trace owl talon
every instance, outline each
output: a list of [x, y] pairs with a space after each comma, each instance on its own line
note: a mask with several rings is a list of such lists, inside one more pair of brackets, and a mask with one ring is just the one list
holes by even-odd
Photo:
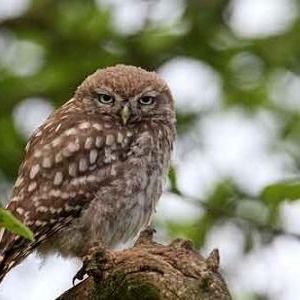
[[82, 281], [85, 275], [91, 276], [93, 277], [97, 274], [97, 270], [99, 269], [98, 263], [96, 259], [97, 258], [88, 258], [90, 259], [83, 260], [83, 264], [82, 266], [73, 278], [72, 281], [73, 287], [75, 284], [76, 280], [81, 281]]
[[80, 281], [83, 279], [86, 274], [95, 278], [101, 278], [103, 274], [104, 270], [105, 272], [113, 262], [115, 258], [115, 255], [111, 252], [107, 251], [104, 247], [98, 244], [95, 244], [89, 251], [87, 255], [82, 258], [83, 262], [83, 266], [81, 268], [76, 274], [73, 279], [73, 286], [76, 280], [76, 279]]
[[72, 281], [73, 287], [75, 284], [76, 280], [81, 281], [82, 281], [85, 275], [86, 274], [87, 274], [86, 270], [86, 266], [84, 263], [83, 265], [76, 274], [73, 278]]
[[139, 236], [135, 243], [135, 246], [146, 244], [150, 244], [153, 243], [153, 236], [156, 231], [153, 227], [149, 226], [148, 226], [142, 231], [141, 231]]

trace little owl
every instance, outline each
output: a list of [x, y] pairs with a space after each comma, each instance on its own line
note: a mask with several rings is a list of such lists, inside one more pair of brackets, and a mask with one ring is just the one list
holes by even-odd
[[175, 134], [175, 116], [173, 100], [168, 86], [157, 74], [132, 66], [119, 65], [100, 70], [87, 77], [78, 88], [73, 98], [57, 110], [37, 129], [28, 142], [24, 160], [20, 168], [18, 178], [15, 184], [12, 197], [6, 208], [33, 231], [36, 240], [30, 241], [2, 229], [0, 231], [0, 282], [8, 271], [35, 250], [44, 255], [50, 253], [57, 252], [64, 257], [84, 257], [93, 244], [100, 241], [106, 248], [114, 248], [117, 244], [126, 242], [133, 237], [144, 227], [148, 225], [156, 203], [162, 192], [162, 182], [167, 173]]

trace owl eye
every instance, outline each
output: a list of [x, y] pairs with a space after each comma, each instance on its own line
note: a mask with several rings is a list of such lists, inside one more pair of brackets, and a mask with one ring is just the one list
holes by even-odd
[[153, 104], [155, 99], [154, 98], [154, 97], [149, 96], [146, 96], [142, 97], [138, 100], [141, 105], [149, 105]]
[[97, 97], [97, 99], [100, 103], [105, 104], [112, 104], [114, 102], [114, 98], [111, 96], [107, 94], [98, 94]]

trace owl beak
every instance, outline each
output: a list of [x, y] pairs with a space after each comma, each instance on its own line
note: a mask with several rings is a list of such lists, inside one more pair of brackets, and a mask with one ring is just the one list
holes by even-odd
[[123, 125], [126, 125], [130, 116], [130, 111], [128, 105], [125, 105], [122, 110], [121, 113], [121, 117]]

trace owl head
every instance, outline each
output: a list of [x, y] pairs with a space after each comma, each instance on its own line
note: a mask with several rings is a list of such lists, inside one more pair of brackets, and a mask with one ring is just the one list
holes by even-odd
[[150, 72], [138, 67], [121, 65], [114, 66], [99, 70], [86, 78], [76, 91], [75, 100], [82, 106], [86, 113], [98, 115], [118, 122], [123, 126], [128, 126], [137, 122], [141, 122], [145, 120], [159, 121], [163, 122], [167, 121], [174, 122], [175, 119], [173, 99], [170, 91], [165, 81], [155, 72]]

